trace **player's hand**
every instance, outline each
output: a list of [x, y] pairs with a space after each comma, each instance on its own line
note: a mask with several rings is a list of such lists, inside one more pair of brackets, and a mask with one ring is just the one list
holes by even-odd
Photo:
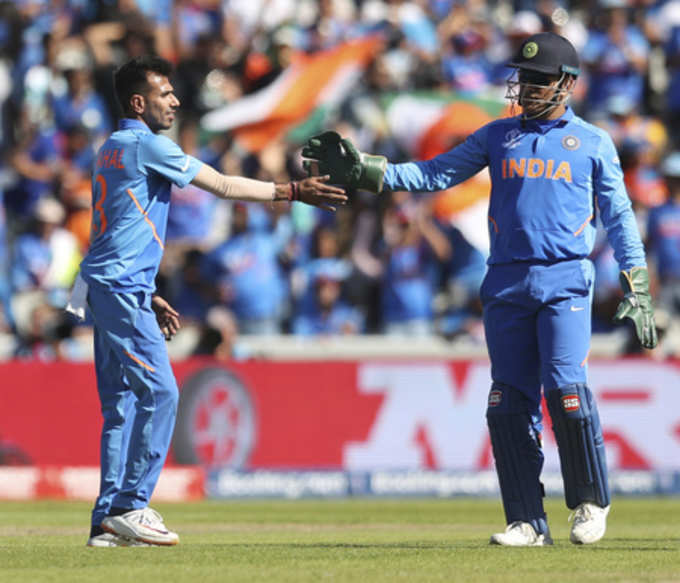
[[650, 349], [655, 347], [658, 341], [653, 309], [649, 287], [649, 277], [647, 269], [643, 267], [634, 267], [627, 271], [621, 271], [619, 279], [624, 293], [624, 298], [620, 304], [614, 317], [614, 322], [622, 322], [625, 318], [629, 318], [633, 321], [637, 337], [643, 347]]
[[321, 176], [309, 177], [296, 183], [296, 195], [295, 200], [332, 211], [336, 211], [336, 205], [343, 205], [347, 202], [348, 198], [343, 189], [326, 183], [331, 179], [329, 175]]
[[310, 176], [317, 173], [330, 176], [330, 182], [354, 189], [360, 189], [370, 191], [377, 194], [382, 190], [383, 179], [387, 163], [386, 157], [365, 154], [358, 151], [349, 139], [343, 139], [337, 132], [327, 131], [319, 135], [312, 137], [302, 151], [302, 155], [305, 159], [302, 165]]
[[155, 313], [161, 331], [167, 340], [171, 340], [174, 335], [178, 332], [180, 328], [179, 313], [164, 299], [160, 296], [154, 294], [151, 305]]

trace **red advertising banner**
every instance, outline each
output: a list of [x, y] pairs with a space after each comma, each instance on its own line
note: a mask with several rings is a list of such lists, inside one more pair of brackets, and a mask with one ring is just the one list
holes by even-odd
[[[493, 467], [484, 418], [490, 383], [489, 366], [486, 361], [449, 361], [253, 362], [220, 364], [210, 360], [194, 359], [173, 365], [182, 394], [169, 465], [199, 464], [208, 469], [221, 468], [296, 470], [335, 469], [354, 471], [426, 469], [475, 471]], [[0, 464], [33, 464], [39, 466], [97, 466], [101, 422], [93, 364], [8, 362], [0, 365]], [[680, 467], [680, 368], [677, 364], [635, 360], [597, 361], [589, 365], [590, 385], [598, 400], [610, 467], [619, 469], [676, 470]], [[545, 436], [546, 470], [560, 467], [556, 448], [547, 418]]]

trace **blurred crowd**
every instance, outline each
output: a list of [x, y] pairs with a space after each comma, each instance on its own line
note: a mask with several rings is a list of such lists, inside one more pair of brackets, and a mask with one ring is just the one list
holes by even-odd
[[[597, 3], [553, 0], [15, 0], [0, 2], [0, 203], [0, 358], [87, 359], [91, 355], [89, 323], [77, 324], [62, 309], [88, 243], [91, 211], [90, 172], [97, 148], [115, 127], [118, 116], [111, 73], [129, 57], [156, 52], [177, 65], [172, 81], [182, 105], [178, 122], [170, 134], [184, 150], [225, 173], [281, 182], [302, 177], [300, 147], [320, 125], [282, 134], [262, 148], [250, 151], [229, 132], [208, 131], [200, 121], [206, 114], [269, 88], [299, 54], [316, 54], [370, 35], [378, 35], [383, 43], [348, 93], [325, 112], [321, 125], [351, 137], [361, 150], [387, 155], [393, 163], [413, 159], [424, 151], [410, 148], [386, 106], [386, 96], [457, 95], [468, 100], [502, 103], [509, 71], [504, 64], [527, 35], [550, 29], [569, 38], [581, 54], [583, 72], [571, 103], [578, 114], [608, 130], [618, 147], [627, 185], [646, 244], [662, 340], [658, 355], [680, 355], [680, 345], [672, 341], [680, 319], [680, 0], [601, 0]], [[484, 275], [487, 249], [485, 213], [469, 202], [488, 196], [488, 175], [482, 173], [465, 184], [438, 195], [354, 193], [351, 204], [332, 213], [295, 203], [263, 205], [223, 202], [193, 187], [173, 190], [165, 257], [157, 280], [158, 290], [180, 312], [191, 339], [183, 344], [185, 354], [209, 354], [221, 359], [249, 357], [238, 339], [251, 334], [335, 335], [374, 334], [464, 339], [484, 345], [477, 289]], [[595, 333], [615, 333], [610, 321], [620, 297], [616, 264], [603, 232], [592, 256], [598, 271], [593, 315]], [[439, 152], [452, 147], [474, 128], [464, 113], [437, 135]], [[623, 351], [635, 352], [632, 341]]]

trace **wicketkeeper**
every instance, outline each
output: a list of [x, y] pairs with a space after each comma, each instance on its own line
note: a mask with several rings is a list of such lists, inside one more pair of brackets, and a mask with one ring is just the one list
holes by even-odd
[[484, 308], [484, 324], [493, 380], [488, 400], [487, 419], [507, 524], [506, 531], [492, 535], [490, 543], [513, 546], [538, 546], [552, 544], [543, 504], [544, 490], [539, 478], [544, 458], [541, 447], [541, 386], [545, 395], [560, 456], [566, 503], [574, 512], [570, 540], [577, 544], [595, 543], [604, 536], [610, 500], [602, 430], [593, 394], [587, 386], [587, 361], [591, 335], [591, 307], [595, 271], [590, 260], [599, 215], [621, 270], [620, 280], [624, 295], [614, 320], [632, 319], [639, 342], [646, 348], [653, 348], [657, 343], [645, 256], [614, 144], [607, 133], [577, 117], [567, 104], [580, 71], [577, 53], [568, 40], [554, 33], [539, 33], [528, 38], [508, 66], [515, 69], [508, 82], [507, 98], [521, 107], [521, 115], [491, 122], [470, 135], [462, 144], [431, 160], [392, 165], [383, 157], [364, 154], [334, 132], [327, 132], [310, 140], [303, 152], [308, 170], [330, 175], [333, 183], [378, 193], [383, 190], [436, 191], [451, 188], [488, 166], [492, 181], [488, 219], [490, 246], [489, 268], [480, 292]]

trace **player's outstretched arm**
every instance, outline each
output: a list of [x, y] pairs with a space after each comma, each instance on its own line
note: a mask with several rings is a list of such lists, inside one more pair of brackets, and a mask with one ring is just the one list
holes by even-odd
[[634, 324], [637, 337], [643, 347], [651, 349], [657, 345], [657, 334], [652, 303], [649, 288], [649, 275], [646, 267], [634, 267], [627, 271], [620, 271], [620, 281], [624, 294], [624, 298], [620, 304], [614, 317], [614, 321], [621, 322], [626, 318], [630, 318]]
[[335, 210], [336, 205], [346, 204], [347, 196], [342, 188], [328, 184], [329, 176], [308, 177], [300, 181], [278, 184], [241, 177], [227, 176], [204, 164], [201, 167], [191, 183], [197, 187], [212, 193], [221, 198], [246, 201], [261, 202], [268, 202], [280, 200], [297, 201], [329, 210]]
[[359, 152], [349, 139], [343, 139], [337, 132], [327, 131], [310, 139], [302, 150], [302, 154], [305, 159], [303, 165], [310, 176], [314, 174], [329, 175], [332, 183], [341, 185], [354, 189], [366, 190], [378, 194], [382, 189], [384, 176], [387, 165], [387, 159], [383, 156], [371, 155]]

